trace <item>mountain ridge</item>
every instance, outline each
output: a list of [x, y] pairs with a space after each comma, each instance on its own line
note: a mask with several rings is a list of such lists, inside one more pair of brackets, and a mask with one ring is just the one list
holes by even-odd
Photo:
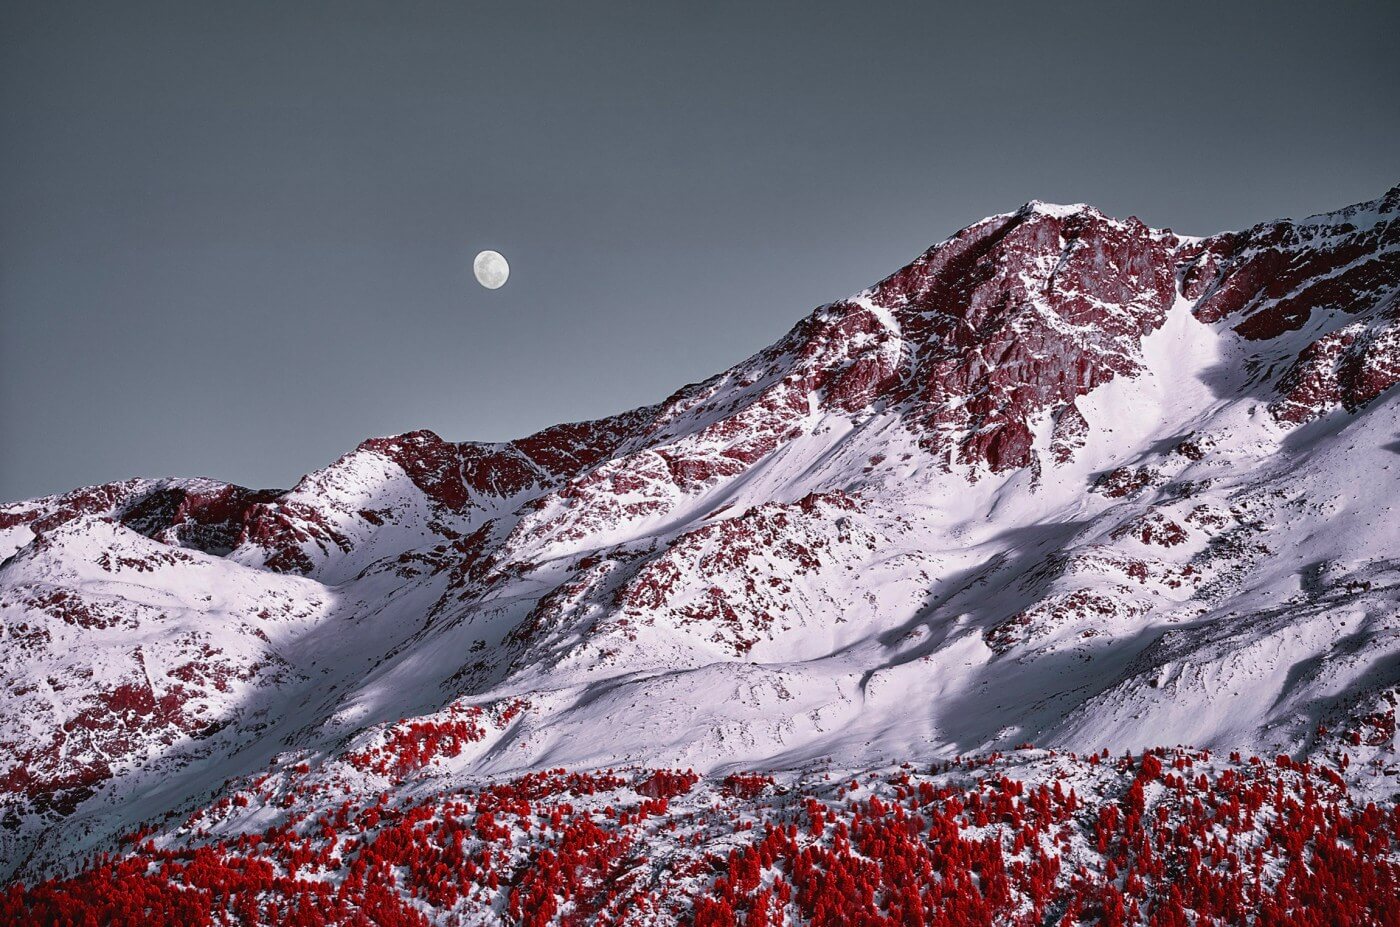
[[[139, 822], [213, 801], [223, 779], [302, 765], [352, 789], [429, 788], [550, 769], [689, 765], [716, 776], [949, 760], [1030, 742], [1082, 753], [1168, 742], [1380, 766], [1352, 787], [1380, 797], [1393, 792], [1400, 581], [1391, 495], [1400, 357], [1400, 185], [1373, 202], [1199, 239], [1038, 201], [962, 229], [864, 291], [814, 310], [773, 346], [652, 406], [494, 444], [448, 442], [427, 430], [371, 439], [288, 490], [252, 490], [210, 480], [131, 480], [0, 507], [0, 598], [8, 652], [0, 733], [19, 747], [0, 777], [6, 871], [45, 874]], [[422, 725], [449, 725], [455, 751], [402, 774], [377, 772], [379, 758], [418, 741]]]

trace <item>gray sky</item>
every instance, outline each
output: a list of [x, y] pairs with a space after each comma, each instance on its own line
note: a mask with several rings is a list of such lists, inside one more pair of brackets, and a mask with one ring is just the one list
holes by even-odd
[[[205, 475], [258, 486], [285, 486], [370, 436], [428, 426], [449, 439], [507, 439], [556, 422], [597, 417], [656, 400], [769, 344], [809, 309], [865, 286], [963, 225], [1029, 199], [1087, 203], [1196, 235], [1375, 198], [1400, 179], [1400, 3], [889, 4], [539, 3], [4, 3], [0, 10], [0, 499], [15, 499], [128, 476]], [[471, 282], [470, 261], [480, 248], [497, 248], [513, 263], [510, 283], [493, 293]]]

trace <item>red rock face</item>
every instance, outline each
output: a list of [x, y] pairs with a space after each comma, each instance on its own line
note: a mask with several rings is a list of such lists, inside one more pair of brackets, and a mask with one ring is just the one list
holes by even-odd
[[1143, 544], [1165, 547], [1170, 547], [1186, 542], [1189, 537], [1187, 530], [1169, 517], [1158, 511], [1150, 511], [1137, 520], [1121, 528], [1115, 533], [1115, 537], [1134, 537]]
[[[392, 437], [369, 439], [356, 450], [380, 454], [396, 463], [429, 499], [451, 510], [461, 511], [482, 498], [508, 498], [527, 490], [555, 474], [542, 461], [560, 464], [570, 460], [577, 464], [577, 455], [586, 456], [586, 451], [579, 446], [590, 425], [560, 426], [553, 438], [540, 436], [506, 445], [491, 445], [468, 442], [457, 444], [447, 442], [431, 431], [422, 430]], [[552, 448], [554, 439], [561, 443], [552, 457], [543, 451], [537, 451], [542, 460], [533, 460], [527, 448]], [[569, 439], [573, 440], [568, 449], [561, 445]]]
[[1157, 469], [1147, 466], [1133, 468], [1125, 467], [1116, 468], [1101, 475], [1091, 489], [1110, 498], [1117, 499], [1133, 497], [1148, 488], [1160, 484], [1161, 476]]
[[1017, 645], [1035, 641], [1064, 626], [1083, 626], [1089, 635], [1106, 633], [1093, 625], [1131, 615], [1138, 608], [1127, 595], [1110, 595], [1083, 590], [1077, 590], [1071, 593], [1047, 598], [1031, 609], [1015, 615], [991, 629], [985, 636], [988, 646], [999, 652], [1004, 652]]
[[280, 572], [312, 573], [317, 563], [305, 548], [312, 546], [324, 552], [336, 550], [347, 554], [354, 546], [341, 530], [317, 507], [303, 502], [280, 499], [274, 502], [256, 504], [250, 511], [240, 541], [257, 547], [267, 552], [263, 562], [267, 568]]
[[1068, 415], [1067, 426], [1072, 432], [1076, 413], [1067, 412], [1076, 398], [1117, 377], [1140, 371], [1138, 348], [1143, 337], [1160, 327], [1175, 295], [1175, 236], [1151, 230], [1135, 220], [1117, 223], [1087, 208], [1063, 216], [1029, 206], [1013, 216], [980, 223], [933, 249], [871, 290], [871, 300], [892, 310], [911, 354], [904, 379], [890, 398], [910, 403], [912, 420], [924, 433], [926, 446], [960, 464], [984, 464], [995, 472], [1030, 464], [1033, 421], [1046, 412]]
[[512, 442], [511, 446], [551, 476], [568, 478], [579, 474], [617, 453], [621, 444], [633, 436], [635, 430], [649, 419], [646, 409], [593, 422], [565, 424], [551, 427], [529, 437]]
[[1076, 451], [1084, 445], [1089, 431], [1089, 424], [1075, 404], [1072, 403], [1062, 409], [1056, 417], [1052, 435], [1051, 452], [1055, 462], [1063, 464], [1072, 460]]
[[[554, 483], [515, 531], [511, 543], [550, 539], [572, 542], [617, 521], [667, 511], [677, 490], [695, 494], [737, 477], [747, 468], [805, 432], [802, 423], [815, 410], [857, 415], [894, 408], [946, 464], [1004, 472], [1030, 463], [1035, 421], [1051, 412], [1064, 418], [1061, 455], [1082, 444], [1086, 425], [1073, 400], [1115, 377], [1141, 372], [1140, 339], [1161, 325], [1175, 293], [1178, 239], [1133, 221], [1115, 222], [1088, 208], [1066, 211], [1030, 206], [1015, 215], [983, 222], [936, 247], [862, 296], [822, 308], [797, 325], [783, 341], [724, 375], [678, 392], [659, 406], [601, 422], [557, 427], [510, 445], [539, 468], [541, 487]], [[407, 472], [444, 473], [443, 449], [433, 444], [422, 465], [399, 461]], [[465, 496], [457, 487], [443, 497], [437, 476], [420, 483], [430, 495], [456, 502]], [[390, 439], [415, 453], [419, 442]]]
[[206, 489], [176, 486], [155, 491], [121, 511], [120, 520], [125, 526], [154, 539], [211, 553], [225, 554], [237, 545], [245, 533], [249, 516], [255, 505], [270, 503], [282, 494], [276, 490], [255, 491], [232, 485], [220, 485]]
[[359, 450], [376, 452], [391, 459], [401, 467], [417, 487], [431, 499], [452, 509], [460, 509], [466, 506], [471, 494], [464, 471], [464, 447], [444, 441], [431, 431], [421, 430], [389, 438], [370, 439], [361, 444]]
[[1352, 413], [1365, 406], [1400, 381], [1400, 303], [1371, 322], [1353, 323], [1330, 333], [1309, 344], [1283, 374], [1278, 383], [1279, 398], [1270, 404], [1270, 412], [1281, 422], [1300, 424], [1314, 419], [1339, 406]]
[[84, 515], [110, 514], [131, 500], [142, 489], [143, 481], [131, 480], [78, 489], [65, 494], [7, 506], [0, 514], [0, 530], [21, 525], [27, 526], [36, 534], [42, 534]]
[[1268, 342], [1317, 322], [1331, 329], [1298, 352], [1276, 384], [1280, 397], [1269, 406], [1277, 421], [1299, 425], [1338, 407], [1354, 412], [1400, 381], [1400, 190], [1396, 186], [1382, 200], [1296, 223], [1287, 221], [1262, 225], [1243, 233], [1222, 235], [1207, 241], [1201, 254], [1183, 275], [1186, 295], [1197, 300], [1193, 311], [1204, 322], [1226, 321], [1248, 342]]
[[802, 579], [837, 569], [833, 548], [854, 547], [872, 551], [876, 545], [874, 537], [852, 528], [829, 532], [831, 522], [859, 509], [859, 501], [843, 493], [810, 494], [792, 505], [766, 504], [679, 536], [663, 551], [645, 561], [618, 589], [613, 600], [619, 610], [596, 628], [594, 633], [627, 632], [634, 627], [660, 623], [677, 627], [738, 657], [749, 653], [760, 640], [773, 639], [790, 628], [790, 603]]
[[134, 531], [165, 543], [222, 555], [227, 553], [243, 539], [255, 507], [271, 503], [283, 494], [281, 490], [254, 490], [210, 480], [131, 480], [75, 490], [69, 493], [10, 506], [0, 511], [0, 530], [25, 524], [38, 536], [85, 516], [109, 517]]
[[1202, 293], [1194, 311], [1206, 323], [1235, 318], [1233, 329], [1248, 340], [1265, 340], [1302, 328], [1315, 311], [1336, 309], [1354, 315], [1375, 307], [1400, 281], [1400, 226], [1393, 219], [1400, 210], [1399, 187], [1378, 203], [1379, 222], [1357, 225], [1347, 221], [1348, 209], [1334, 215], [1341, 221], [1297, 224], [1287, 221], [1256, 226], [1248, 232], [1218, 236], [1207, 243], [1206, 254], [1188, 274], [1188, 292]]
[[146, 678], [97, 690], [83, 697], [74, 713], [40, 746], [26, 746], [0, 764], [0, 795], [27, 797], [36, 809], [68, 813], [92, 794], [93, 787], [112, 777], [115, 767], [128, 766], [135, 758], [169, 745], [183, 735], [196, 734], [208, 728], [209, 720], [187, 705], [205, 686], [226, 689], [231, 678], [248, 679], [252, 673], [221, 660], [216, 651], [208, 651], [170, 674], [185, 681], [156, 690]]

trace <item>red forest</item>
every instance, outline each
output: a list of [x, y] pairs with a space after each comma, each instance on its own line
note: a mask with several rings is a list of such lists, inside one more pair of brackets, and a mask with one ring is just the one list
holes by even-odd
[[[1400, 925], [1400, 812], [1353, 800], [1337, 772], [1281, 758], [1220, 761], [1202, 753], [1159, 750], [1135, 757], [989, 757], [790, 788], [758, 774], [733, 774], [710, 782], [687, 770], [575, 773], [552, 771], [421, 801], [327, 802], [333, 790], [298, 765], [299, 783], [273, 800], [263, 780], [168, 830], [143, 829], [72, 877], [10, 886], [0, 899], [0, 923], [86, 927], [240, 925], [391, 927], [437, 924], [604, 925], [678, 923], [696, 927], [1054, 925], [1374, 925]], [[262, 831], [222, 832], [219, 824], [260, 802], [291, 809], [279, 825]]]

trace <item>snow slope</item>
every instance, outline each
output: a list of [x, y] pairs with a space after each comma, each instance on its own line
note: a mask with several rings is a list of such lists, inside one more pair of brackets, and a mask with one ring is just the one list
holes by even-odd
[[1392, 803], [1396, 789], [1395, 705], [1400, 677], [1400, 420], [1400, 186], [1379, 200], [1319, 216], [1194, 240], [1080, 207], [1032, 203], [964, 229], [865, 291], [814, 311], [773, 347], [654, 406], [501, 444], [451, 443], [425, 431], [370, 440], [288, 491], [252, 491], [204, 480], [132, 480], [0, 508], [0, 743], [0, 873], [48, 874], [144, 822], [209, 806], [250, 778], [302, 766], [365, 797], [389, 786], [422, 795], [549, 768], [692, 767], [700, 772], [862, 770], [1035, 745], [1084, 753], [1161, 744], [1347, 761], [1354, 789]]

